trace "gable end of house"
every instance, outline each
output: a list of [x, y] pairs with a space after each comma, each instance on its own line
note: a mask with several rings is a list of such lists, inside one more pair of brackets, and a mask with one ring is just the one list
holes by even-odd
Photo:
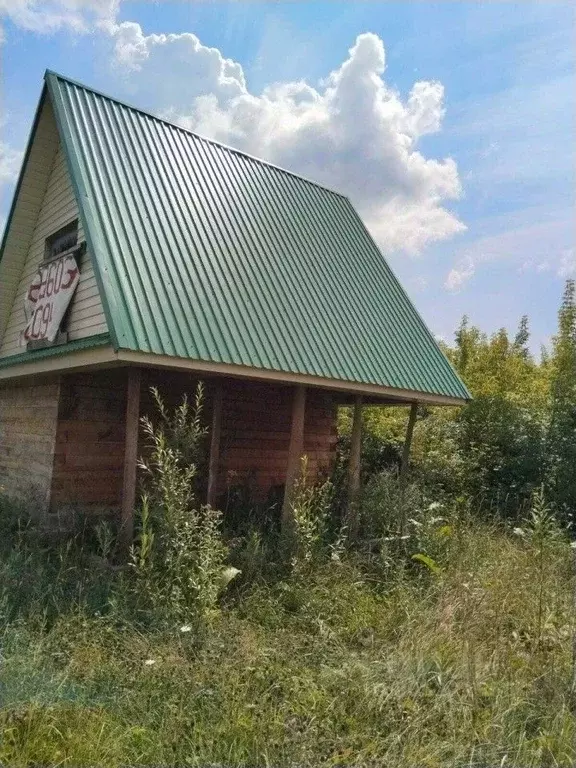
[[[0, 251], [0, 361], [24, 353], [28, 350], [22, 343], [22, 333], [26, 327], [25, 298], [31, 284], [41, 265], [45, 262], [47, 243], [64, 228], [76, 225], [77, 244], [85, 241], [84, 229], [50, 95], [45, 87], [41, 98]], [[69, 343], [109, 332], [90, 251], [83, 249], [78, 258], [80, 277], [66, 314], [65, 329]]]

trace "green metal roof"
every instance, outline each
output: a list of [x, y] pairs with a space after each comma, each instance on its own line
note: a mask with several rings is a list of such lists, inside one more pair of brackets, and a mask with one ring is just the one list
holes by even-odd
[[465, 399], [471, 397], [434, 340], [347, 198], [277, 167], [204, 138], [48, 71], [46, 79], [68, 161], [113, 343], [117, 348], [379, 385]]

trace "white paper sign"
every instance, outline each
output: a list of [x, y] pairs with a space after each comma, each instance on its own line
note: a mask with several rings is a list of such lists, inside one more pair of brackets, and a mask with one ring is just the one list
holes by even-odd
[[40, 267], [33, 279], [25, 299], [25, 310], [27, 325], [20, 338], [20, 346], [25, 346], [29, 341], [44, 340], [51, 342], [55, 339], [61, 322], [78, 283], [80, 275], [78, 266], [75, 259], [72, 255], [67, 255]]

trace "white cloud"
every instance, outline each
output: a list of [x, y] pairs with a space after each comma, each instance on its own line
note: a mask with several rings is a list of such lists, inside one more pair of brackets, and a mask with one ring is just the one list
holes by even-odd
[[344, 62], [315, 87], [301, 80], [268, 85], [259, 95], [249, 92], [241, 64], [224, 57], [218, 49], [204, 46], [194, 34], [145, 35], [137, 22], [104, 25], [113, 40], [113, 59], [126, 91], [153, 109], [194, 130], [312, 178], [350, 196], [381, 246], [388, 250], [418, 253], [430, 242], [443, 240], [466, 228], [445, 206], [446, 201], [458, 198], [462, 191], [457, 169], [453, 159], [426, 159], [417, 147], [420, 137], [441, 130], [444, 113], [444, 90], [440, 82], [416, 82], [405, 100], [384, 81], [385, 53], [383, 42], [371, 32], [359, 36]]
[[[0, 139], [0, 200], [3, 209], [8, 197], [11, 185], [15, 182], [22, 162], [23, 152], [15, 149], [5, 142]], [[6, 220], [6, 216], [4, 211], [0, 209], [0, 240], [3, 235]], [[0, 128], [2, 127], [0, 121]]]
[[420, 293], [425, 291], [428, 287], [429, 282], [427, 277], [422, 275], [415, 275], [409, 278], [408, 281], [410, 286], [415, 293]]
[[88, 32], [101, 22], [114, 19], [117, 12], [120, 0], [0, 0], [0, 16], [8, 18], [11, 22], [20, 27], [37, 33], [51, 33], [63, 28], [67, 28], [77, 32]]
[[247, 92], [241, 65], [223, 57], [218, 49], [202, 45], [197, 36], [191, 33], [143, 35], [140, 25], [134, 22], [124, 22], [118, 25], [111, 22], [102, 24], [102, 28], [109, 32], [114, 42], [115, 63], [130, 79], [125, 81], [127, 87], [142, 90], [142, 86], [155, 97], [155, 106], [164, 112], [172, 110], [181, 105], [190, 105], [196, 97], [213, 94], [222, 100], [228, 100]]
[[517, 273], [540, 272], [551, 272], [565, 278], [575, 271], [573, 242], [574, 238], [573, 212], [571, 208], [557, 209], [551, 206], [535, 206], [519, 211], [496, 215], [475, 221], [475, 230], [480, 235], [455, 252], [454, 267], [446, 278], [445, 287], [451, 290], [459, 287], [483, 266], [492, 263], [507, 264], [515, 267]]
[[459, 261], [450, 271], [447, 276], [445, 283], [445, 288], [450, 291], [457, 292], [461, 290], [468, 281], [472, 278], [475, 273], [475, 263], [470, 255], [462, 257]]
[[23, 153], [22, 151], [14, 149], [4, 142], [0, 141], [0, 185], [11, 183], [15, 181], [21, 164]]
[[[12, 187], [18, 176], [20, 169], [24, 152], [20, 149], [15, 148], [10, 142], [2, 139], [2, 135], [5, 131], [9, 116], [4, 115], [0, 117], [0, 207], [3, 208]], [[1, 222], [0, 233], [2, 230], [4, 221]], [[0, 214], [4, 212], [0, 210]]]
[[570, 248], [561, 252], [557, 260], [553, 261], [546, 259], [540, 262], [528, 259], [520, 265], [519, 272], [523, 272], [534, 271], [540, 273], [555, 273], [557, 276], [565, 279], [576, 276], [576, 251]]
[[219, 49], [207, 47], [193, 33], [145, 35], [137, 22], [115, 23], [120, 0], [0, 0], [0, 14], [23, 28], [48, 34], [64, 27], [80, 34], [96, 29], [112, 41], [115, 75], [134, 100], [148, 102], [148, 107], [198, 132], [232, 145], [307, 176], [350, 196], [380, 245], [387, 250], [418, 253], [431, 242], [444, 240], [466, 228], [444, 204], [461, 196], [461, 186], [456, 165], [452, 159], [426, 159], [417, 147], [420, 137], [441, 130], [444, 113], [444, 88], [439, 82], [417, 81], [405, 99], [388, 86], [384, 78], [385, 54], [383, 42], [371, 32], [359, 36], [344, 62], [315, 87], [301, 80], [271, 84], [258, 95], [249, 91], [241, 64], [223, 56]]
[[573, 249], [566, 249], [561, 255], [560, 261], [558, 269], [558, 274], [560, 277], [567, 278], [576, 276], [576, 251]]

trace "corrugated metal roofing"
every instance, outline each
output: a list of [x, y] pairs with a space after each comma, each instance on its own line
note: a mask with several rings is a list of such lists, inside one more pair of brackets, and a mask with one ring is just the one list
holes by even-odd
[[99, 278], [110, 331], [117, 348], [345, 380], [468, 399], [469, 395], [406, 295], [347, 198], [279, 168], [199, 136], [49, 72], [46, 77], [67, 154], [88, 241]]

